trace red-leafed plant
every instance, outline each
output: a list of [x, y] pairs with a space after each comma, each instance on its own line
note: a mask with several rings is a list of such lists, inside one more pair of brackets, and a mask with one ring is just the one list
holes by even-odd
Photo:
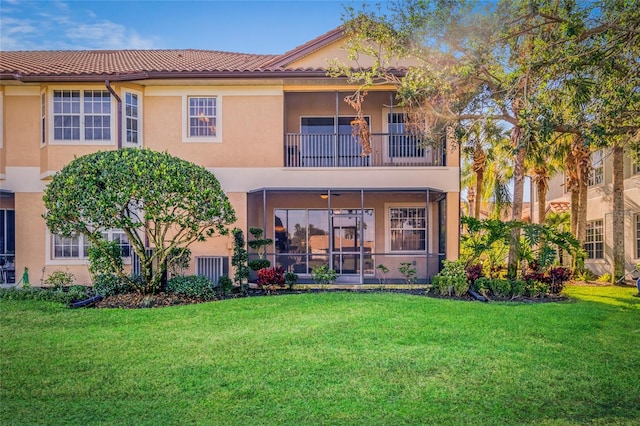
[[263, 268], [257, 271], [258, 278], [257, 283], [262, 289], [269, 293], [285, 286], [285, 270], [281, 267], [272, 267], [268, 268]]

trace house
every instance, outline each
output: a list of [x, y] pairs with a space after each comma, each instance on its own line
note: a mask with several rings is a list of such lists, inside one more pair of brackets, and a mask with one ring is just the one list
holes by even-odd
[[[397, 269], [401, 262], [412, 262], [422, 283], [437, 273], [442, 258], [457, 259], [459, 240], [459, 155], [454, 146], [425, 146], [418, 138], [405, 132], [404, 112], [395, 102], [393, 86], [381, 85], [370, 89], [363, 108], [371, 131], [372, 153], [363, 156], [359, 140], [350, 130], [355, 111], [343, 100], [357, 88], [344, 79], [327, 77], [327, 61], [335, 57], [347, 62], [343, 28], [338, 28], [281, 55], [260, 55], [197, 50], [29, 51], [0, 53], [0, 231], [0, 255], [13, 262], [19, 277], [27, 267], [33, 284], [57, 269], [70, 270], [80, 283], [88, 283], [86, 242], [82, 236], [66, 238], [49, 233], [43, 220], [43, 190], [53, 175], [76, 156], [123, 147], [142, 147], [163, 151], [201, 165], [215, 174], [237, 212], [238, 226], [246, 231], [254, 225], [275, 241], [268, 249], [268, 259], [308, 280], [313, 266], [327, 264], [339, 273], [338, 282], [376, 282], [376, 266], [383, 263], [390, 271], [386, 279], [402, 278]], [[223, 236], [193, 245], [191, 272], [216, 279], [226, 269], [233, 246], [231, 237]], [[126, 264], [136, 272], [136, 258], [122, 232], [105, 229], [105, 236], [120, 243]]]
[[[613, 245], [618, 244], [624, 244], [625, 254], [625, 271], [630, 272], [640, 261], [640, 165], [634, 164], [630, 157], [625, 154], [624, 163], [624, 241], [613, 241], [613, 187], [612, 182], [613, 162], [610, 150], [603, 149], [595, 151], [591, 154], [592, 169], [588, 184], [587, 199], [587, 218], [585, 243], [584, 247], [587, 255], [585, 266], [598, 275], [611, 272], [613, 261]], [[550, 180], [547, 198], [547, 212], [570, 212], [571, 200], [570, 193], [566, 191], [564, 174], [558, 174]], [[534, 203], [538, 205], [538, 200], [534, 198]], [[532, 210], [537, 213], [537, 206]], [[538, 221], [534, 214], [534, 222]], [[532, 191], [534, 197], [536, 191]]]

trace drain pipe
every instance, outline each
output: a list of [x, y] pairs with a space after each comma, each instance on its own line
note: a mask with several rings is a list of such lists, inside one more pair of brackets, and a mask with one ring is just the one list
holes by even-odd
[[117, 118], [116, 116], [117, 124], [117, 148], [118, 150], [122, 148], [122, 100], [117, 94], [111, 86], [109, 80], [105, 80], [105, 85], [107, 89], [116, 100], [118, 104], [117, 111]]

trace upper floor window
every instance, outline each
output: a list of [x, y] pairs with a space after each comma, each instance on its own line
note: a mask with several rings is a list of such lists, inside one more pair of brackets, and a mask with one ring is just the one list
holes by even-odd
[[141, 112], [140, 95], [134, 92], [126, 91], [124, 95], [124, 140], [127, 144], [140, 145], [142, 141], [141, 124]]
[[591, 160], [592, 166], [588, 181], [588, 185], [591, 186], [597, 185], [603, 183], [604, 170], [603, 153], [602, 149], [591, 153]]
[[389, 209], [390, 248], [392, 252], [397, 251], [422, 251], [426, 250], [426, 235], [427, 231], [426, 218], [426, 209], [423, 207], [393, 207]]
[[53, 90], [53, 140], [58, 141], [110, 141], [112, 128], [111, 112], [111, 97], [109, 92], [105, 90]]
[[188, 137], [217, 137], [217, 97], [200, 97], [192, 96], [188, 98]]
[[589, 259], [604, 259], [604, 246], [603, 223], [603, 219], [599, 219], [586, 222], [586, 230], [585, 243], [584, 247]]
[[387, 113], [387, 130], [389, 134], [389, 139], [388, 152], [390, 158], [420, 158], [425, 156], [425, 149], [420, 138], [408, 132], [406, 124], [406, 118], [404, 113]]

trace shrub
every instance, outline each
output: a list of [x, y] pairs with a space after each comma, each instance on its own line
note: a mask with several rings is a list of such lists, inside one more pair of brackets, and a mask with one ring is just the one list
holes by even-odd
[[602, 283], [606, 283], [611, 282], [611, 274], [609, 273], [604, 273], [598, 277], [596, 281]]
[[[51, 288], [40, 288], [36, 287], [20, 288], [15, 287], [9, 288], [0, 288], [0, 299], [13, 300], [31, 300], [46, 301], [64, 304], [68, 304], [72, 302], [86, 298], [86, 287], [82, 286], [73, 286], [74, 290], [67, 291], [55, 290]], [[82, 287], [83, 291], [76, 287]]]
[[511, 295], [514, 296], [522, 296], [526, 294], [527, 292], [527, 281], [520, 279], [518, 279], [511, 282]]
[[130, 284], [114, 274], [101, 274], [94, 278], [93, 289], [94, 293], [104, 296], [109, 296], [113, 295], [131, 293], [134, 289]]
[[55, 270], [50, 274], [44, 282], [47, 286], [51, 286], [54, 290], [62, 290], [63, 287], [67, 287], [72, 285], [75, 279], [75, 275], [68, 271]]
[[481, 294], [488, 293], [490, 290], [490, 279], [485, 277], [479, 277], [471, 284], [472, 288], [476, 291]]
[[511, 284], [508, 279], [498, 278], [490, 280], [490, 285], [491, 291], [495, 297], [508, 297], [511, 292]]
[[218, 286], [222, 293], [225, 294], [229, 293], [233, 287], [233, 282], [231, 278], [226, 275], [222, 275], [218, 280]]
[[569, 268], [561, 267], [557, 267], [549, 269], [550, 286], [550, 290], [552, 294], [559, 294], [562, 290], [564, 286], [564, 283], [570, 279], [572, 275]]
[[285, 283], [291, 291], [297, 283], [298, 277], [299, 279], [298, 275], [293, 272], [285, 272], [284, 277]]
[[537, 297], [548, 294], [550, 289], [549, 284], [541, 281], [528, 281], [526, 289], [525, 294], [530, 297]]
[[215, 291], [211, 282], [208, 278], [201, 276], [190, 275], [186, 276], [176, 276], [167, 281], [166, 291], [172, 293], [189, 297], [206, 300], [212, 300], [215, 296]]
[[467, 280], [468, 280], [470, 284], [472, 284], [478, 279], [484, 276], [482, 264], [478, 263], [478, 264], [471, 265], [466, 267]]
[[312, 276], [315, 282], [322, 285], [331, 284], [337, 277], [337, 273], [334, 269], [329, 269], [329, 265], [323, 264], [325, 265], [318, 265], [312, 268]]
[[432, 280], [432, 288], [441, 295], [449, 295], [454, 294], [457, 296], [461, 296], [466, 293], [469, 287], [467, 276], [464, 265], [461, 260], [453, 261], [443, 260], [443, 268]]
[[284, 287], [285, 281], [284, 275], [285, 271], [282, 267], [272, 267], [270, 268], [264, 268], [257, 271], [258, 278], [257, 283], [262, 289], [268, 291], [266, 292], [274, 291], [278, 288]]
[[595, 279], [595, 274], [590, 270], [586, 268], [583, 269], [578, 271], [576, 271], [575, 276], [576, 280], [585, 282], [587, 281], [591, 281]]
[[252, 270], [257, 271], [267, 268], [270, 266], [270, 261], [267, 259], [256, 259], [248, 261], [248, 265]]
[[417, 271], [411, 262], [402, 262], [398, 268], [398, 270], [403, 276], [407, 284], [410, 285], [415, 284]]

